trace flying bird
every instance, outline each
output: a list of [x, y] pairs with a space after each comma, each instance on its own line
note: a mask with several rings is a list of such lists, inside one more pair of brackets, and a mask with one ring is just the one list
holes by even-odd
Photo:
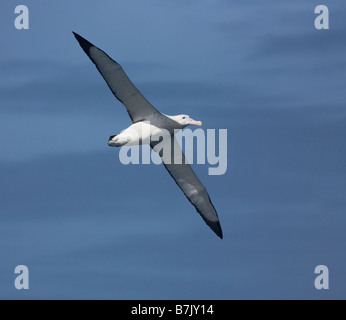
[[140, 92], [134, 85], [128, 77], [121, 66], [104, 52], [79, 35], [73, 32], [75, 37], [84, 51], [96, 66], [112, 92], [115, 96], [125, 107], [133, 123], [130, 127], [125, 130], [120, 134], [109, 137], [108, 145], [112, 147], [117, 147], [127, 145], [150, 144], [154, 151], [158, 152], [165, 167], [187, 198], [196, 209], [208, 226], [222, 239], [223, 235], [217, 212], [211, 201], [207, 191], [188, 163], [176, 139], [174, 134], [176, 130], [180, 130], [189, 125], [196, 125], [201, 126], [202, 122], [194, 120], [187, 115], [168, 116], [158, 111]]

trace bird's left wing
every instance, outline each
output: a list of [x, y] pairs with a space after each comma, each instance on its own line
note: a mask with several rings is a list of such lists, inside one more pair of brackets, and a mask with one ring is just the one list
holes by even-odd
[[217, 212], [216, 211], [210, 199], [208, 192], [188, 163], [174, 135], [164, 137], [161, 142], [151, 142], [151, 146], [153, 150], [159, 153], [165, 167], [185, 195], [210, 228], [222, 239], [223, 235]]

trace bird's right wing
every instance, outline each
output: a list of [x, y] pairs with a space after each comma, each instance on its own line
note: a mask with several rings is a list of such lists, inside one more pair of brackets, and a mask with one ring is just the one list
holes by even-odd
[[152, 116], [159, 113], [159, 111], [153, 107], [134, 85], [128, 77], [121, 66], [104, 52], [79, 35], [73, 32], [74, 35], [82, 48], [91, 60], [94, 63], [111, 90], [117, 99], [124, 104], [131, 118], [134, 123], [145, 120], [150, 120]]
[[185, 195], [210, 228], [222, 239], [223, 235], [217, 212], [216, 211], [210, 199], [208, 192], [188, 163], [174, 135], [164, 137], [161, 142], [151, 142], [151, 146], [160, 156], [165, 167]]

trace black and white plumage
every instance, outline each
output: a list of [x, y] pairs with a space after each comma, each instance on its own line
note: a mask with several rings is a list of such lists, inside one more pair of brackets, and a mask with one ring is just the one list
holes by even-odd
[[[158, 152], [157, 148], [167, 146], [164, 150], [171, 148], [172, 152], [161, 152], [160, 155], [164, 165], [172, 177], [188, 199], [194, 206], [198, 212], [210, 228], [222, 239], [223, 235], [221, 227], [217, 213], [211, 201], [206, 189], [187, 162], [183, 153], [174, 135], [174, 130], [178, 129], [182, 129], [188, 125], [202, 125], [201, 121], [195, 121], [186, 115], [168, 116], [161, 113], [153, 106], [148, 101], [133, 84], [126, 74], [121, 66], [104, 52], [77, 34], [73, 32], [74, 35], [84, 51], [96, 66], [102, 76], [117, 99], [125, 106], [133, 124], [119, 135], [111, 136], [108, 143], [111, 146], [133, 145], [141, 143], [149, 143], [153, 150]], [[154, 137], [163, 137], [160, 142]], [[143, 132], [148, 132], [148, 136], [143, 136]], [[163, 136], [162, 131], [170, 133]], [[149, 130], [143, 130], [147, 125]], [[138, 139], [138, 135], [142, 135]], [[138, 134], [133, 135], [134, 132]]]

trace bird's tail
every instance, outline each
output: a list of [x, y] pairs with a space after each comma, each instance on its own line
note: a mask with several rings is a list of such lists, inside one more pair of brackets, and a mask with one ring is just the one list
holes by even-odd
[[108, 144], [110, 147], [116, 147], [121, 146], [114, 140], [117, 140], [113, 138], [116, 138], [117, 135], [113, 135], [109, 137]]
[[129, 143], [129, 139], [127, 137], [125, 138], [118, 135], [114, 135], [109, 137], [108, 144], [111, 147], [118, 147], [123, 146]]

